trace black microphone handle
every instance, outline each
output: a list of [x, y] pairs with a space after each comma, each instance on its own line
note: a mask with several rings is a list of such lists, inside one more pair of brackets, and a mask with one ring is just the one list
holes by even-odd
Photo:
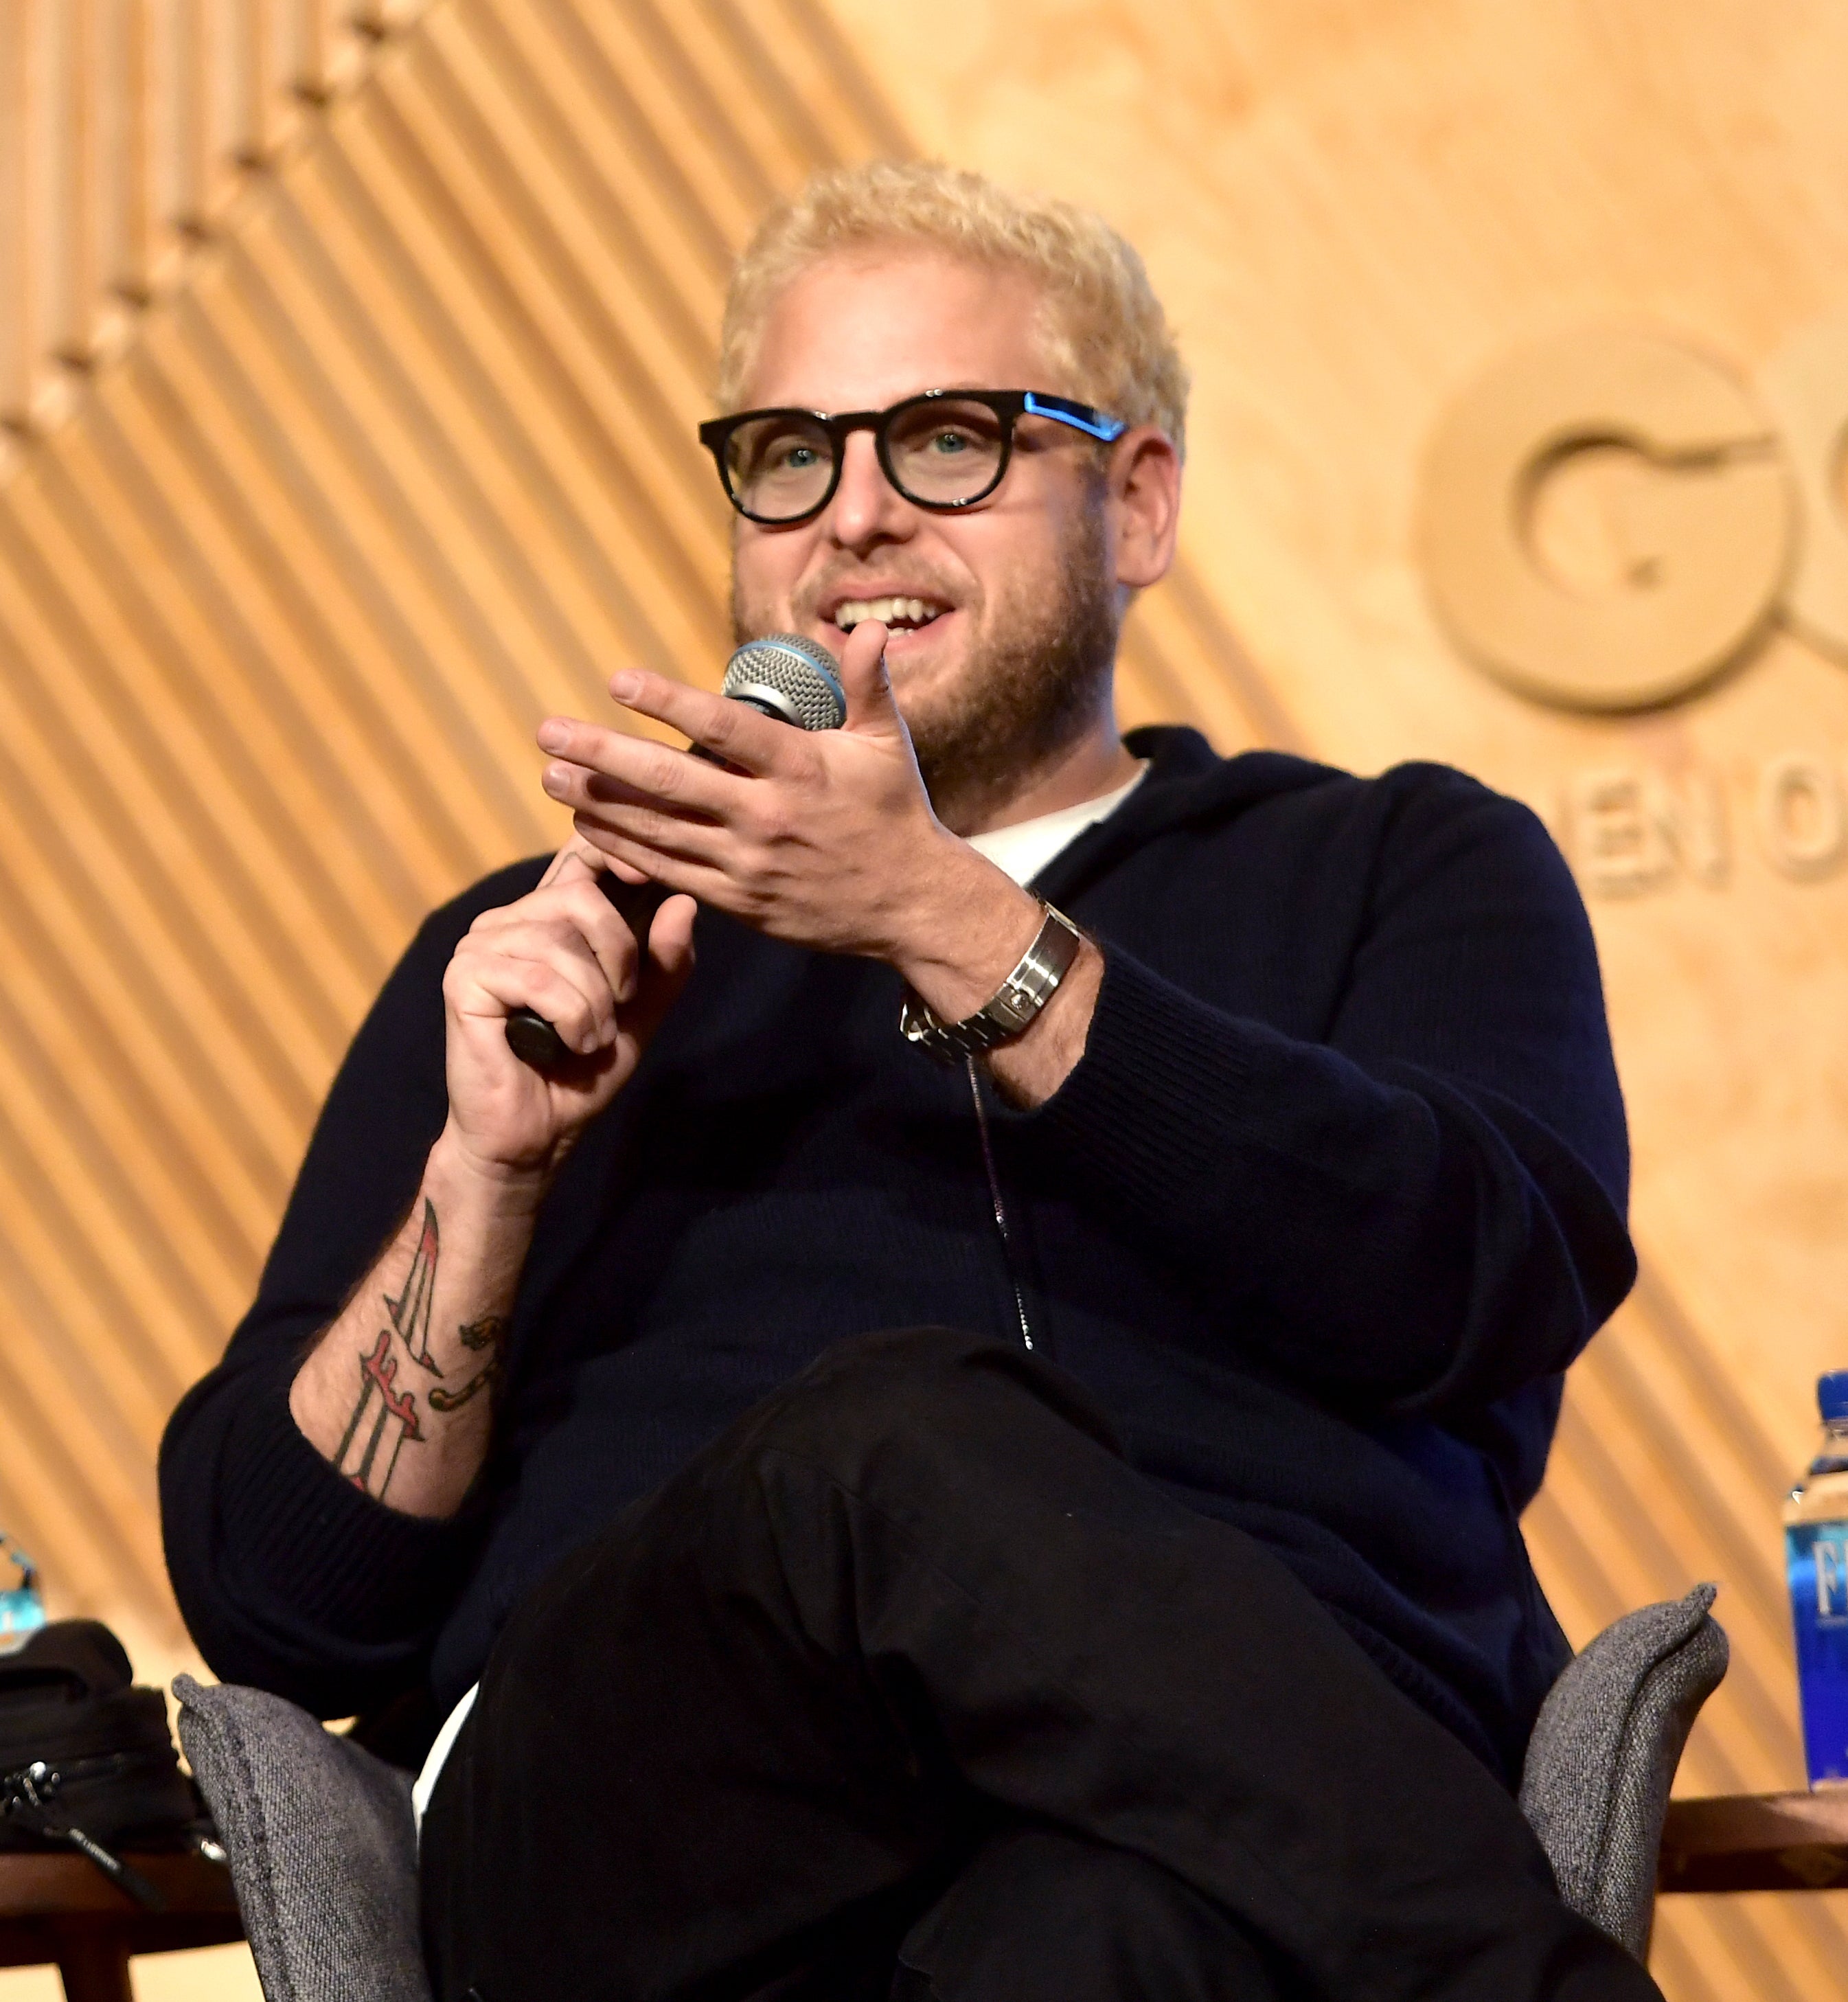
[[[550, 1022], [530, 1007], [511, 1010], [506, 1019], [506, 1039], [516, 1057], [532, 1068], [545, 1071], [574, 1061], [575, 1056]], [[605, 895], [625, 919], [645, 953], [651, 920], [661, 904], [673, 892], [658, 883], [629, 884], [605, 870], [599, 878]], [[687, 747], [692, 755], [722, 766], [726, 761], [704, 746], [692, 745]], [[787, 720], [765, 705], [745, 698], [749, 706], [780, 722]]]
[[[553, 1024], [534, 1010], [524, 1007], [509, 1012], [505, 1027], [506, 1040], [516, 1056], [531, 1068], [544, 1070], [572, 1062], [576, 1056], [563, 1040]], [[605, 870], [598, 879], [605, 895], [628, 924], [644, 953], [653, 917], [671, 891], [665, 886], [651, 881], [633, 884]]]

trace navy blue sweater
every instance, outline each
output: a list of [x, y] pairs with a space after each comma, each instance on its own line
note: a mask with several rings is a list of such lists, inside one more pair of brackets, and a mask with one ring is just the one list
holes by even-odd
[[[1627, 1290], [1627, 1140], [1592, 941], [1575, 888], [1545, 832], [1527, 811], [1444, 767], [1409, 765], [1369, 781], [1274, 753], [1219, 760], [1193, 732], [1163, 729], [1131, 740], [1153, 766], [1129, 801], [1051, 863], [1037, 884], [1102, 942], [1106, 971], [1084, 1057], [1055, 1096], [1030, 1114], [995, 1109], [996, 1151], [1041, 1346], [1113, 1411], [1135, 1464], [1190, 1505], [1241, 1526], [1277, 1551], [1400, 1686], [1510, 1781], [1564, 1643], [1530, 1573], [1517, 1517], [1541, 1480], [1564, 1369]], [[697, 920], [698, 969], [633, 1081], [571, 1156], [543, 1211], [514, 1315], [509, 1379], [490, 1460], [459, 1516], [434, 1523], [389, 1511], [339, 1479], [294, 1428], [285, 1402], [293, 1371], [398, 1223], [445, 1112], [440, 978], [472, 917], [532, 888], [541, 859], [490, 877], [426, 922], [358, 1034], [329, 1097], [254, 1303], [218, 1367], [182, 1402], [162, 1444], [161, 1488], [170, 1574], [195, 1639], [219, 1674], [279, 1690], [326, 1716], [363, 1709], [421, 1677], [446, 1704], [473, 1680], [507, 1611], [539, 1574], [834, 1340], [878, 1327], [941, 1323], [1009, 1334], [1016, 1320], [966, 1083], [901, 1041], [894, 973], [767, 940], [709, 911]]]

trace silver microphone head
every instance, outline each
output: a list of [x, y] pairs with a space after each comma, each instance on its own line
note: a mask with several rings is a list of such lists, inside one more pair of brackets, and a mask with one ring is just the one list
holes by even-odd
[[749, 641], [737, 649], [728, 664], [720, 692], [727, 697], [744, 701], [801, 729], [814, 731], [841, 727], [846, 719], [846, 703], [833, 658], [819, 644], [800, 636], [779, 633]]

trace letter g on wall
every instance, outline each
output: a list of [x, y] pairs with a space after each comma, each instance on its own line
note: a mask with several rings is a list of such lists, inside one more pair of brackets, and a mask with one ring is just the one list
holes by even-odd
[[[1780, 610], [1813, 643], [1848, 661], [1848, 527], [1839, 484], [1848, 423], [1848, 314], [1834, 314], [1803, 330], [1766, 368], [1756, 400], [1719, 360], [1660, 333], [1596, 327], [1561, 333], [1505, 355], [1462, 393], [1436, 427], [1425, 469], [1419, 535], [1423, 568], [1437, 618], [1465, 656], [1506, 685], [1546, 703], [1581, 710], [1623, 710], [1664, 704], [1693, 693], [1754, 647]], [[1543, 544], [1548, 501], [1574, 466], [1615, 460], [1620, 477], [1603, 482], [1606, 539], [1616, 553], [1598, 580], [1563, 573]]]

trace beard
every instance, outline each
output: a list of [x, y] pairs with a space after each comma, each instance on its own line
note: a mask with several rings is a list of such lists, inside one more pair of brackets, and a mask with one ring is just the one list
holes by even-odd
[[[960, 833], [978, 825], [1083, 736], [1108, 701], [1122, 616], [1117, 588], [1108, 567], [1103, 506], [1096, 500], [1083, 508], [1046, 572], [1027, 574], [1015, 571], [989, 605], [982, 633], [952, 683], [926, 691], [894, 691], [933, 809], [947, 826]], [[738, 599], [734, 584], [731, 617], [737, 644], [766, 629]]]
[[1107, 570], [1101, 507], [1085, 509], [1049, 576], [1016, 580], [995, 603], [989, 629], [972, 650], [956, 686], [943, 689], [934, 701], [901, 702], [922, 775], [938, 817], [956, 831], [978, 824], [1037, 773], [1051, 764], [1093, 725], [1108, 695], [1121, 626], [1117, 591]]

